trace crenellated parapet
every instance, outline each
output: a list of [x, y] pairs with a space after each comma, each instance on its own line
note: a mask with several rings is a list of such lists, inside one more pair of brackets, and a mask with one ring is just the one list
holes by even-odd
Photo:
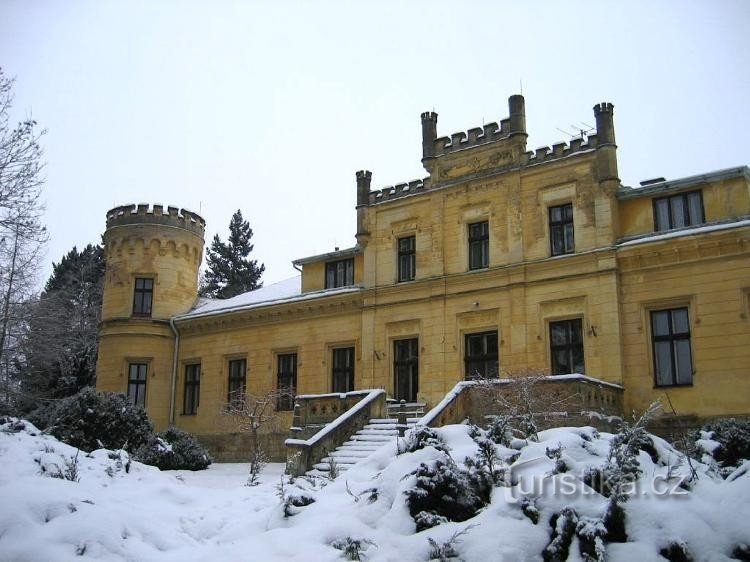
[[535, 151], [528, 151], [521, 155], [521, 164], [527, 166], [534, 165], [564, 158], [576, 154], [588, 152], [596, 149], [599, 144], [598, 134], [593, 134], [588, 136], [586, 140], [582, 138], [573, 138], [570, 143], [564, 142], [556, 143], [551, 146], [538, 147]]
[[205, 231], [205, 220], [198, 214], [188, 210], [170, 206], [165, 210], [163, 205], [131, 204], [116, 207], [108, 211], [106, 217], [106, 223], [107, 229], [118, 226], [127, 226], [141, 224], [146, 224], [175, 227], [183, 229], [193, 233], [203, 239]]
[[407, 182], [385, 187], [379, 190], [369, 192], [369, 204], [372, 205], [424, 192], [428, 189], [425, 184], [425, 180], [417, 179]]

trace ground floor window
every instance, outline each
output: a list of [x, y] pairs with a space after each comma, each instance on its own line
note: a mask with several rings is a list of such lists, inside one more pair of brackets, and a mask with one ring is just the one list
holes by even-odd
[[465, 364], [465, 376], [466, 380], [472, 380], [480, 378], [497, 378], [499, 366], [498, 355], [498, 338], [497, 331], [488, 331], [483, 333], [467, 334], [465, 337], [465, 352], [464, 356]]
[[297, 353], [278, 354], [277, 385], [278, 395], [277, 406], [277, 410], [293, 410], [296, 393], [297, 379]]
[[200, 385], [200, 364], [189, 364], [185, 366], [184, 396], [183, 409], [183, 414], [189, 415], [196, 414], [199, 405]]
[[395, 398], [398, 400], [404, 400], [408, 402], [416, 402], [419, 386], [418, 365], [419, 351], [418, 338], [394, 340], [394, 352]]
[[145, 400], [147, 376], [147, 363], [130, 363], [129, 366], [128, 389], [127, 395], [130, 402], [135, 405], [145, 407]]
[[582, 326], [582, 318], [549, 322], [550, 336], [551, 370], [552, 374], [558, 374], [585, 373]]
[[654, 362], [655, 386], [671, 386], [692, 384], [692, 362], [688, 308], [679, 308], [655, 311], [651, 312], [652, 345]]
[[246, 359], [229, 360], [228, 369], [229, 373], [228, 378], [228, 403], [231, 408], [239, 408], [244, 405], [246, 390]]
[[355, 350], [353, 346], [352, 347], [338, 348], [332, 350], [332, 391], [339, 393], [349, 392], [354, 390], [354, 364], [355, 358], [354, 354]]

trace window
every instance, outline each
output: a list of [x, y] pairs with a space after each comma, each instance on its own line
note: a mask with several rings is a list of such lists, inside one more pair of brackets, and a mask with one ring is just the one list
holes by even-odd
[[230, 360], [228, 365], [229, 369], [228, 386], [228, 403], [230, 407], [235, 408], [242, 407], [244, 404], [246, 389], [246, 359]]
[[582, 319], [573, 319], [553, 322], [549, 322], [550, 340], [551, 369], [552, 375], [577, 373], [581, 374], [585, 373], [582, 323]]
[[488, 220], [468, 225], [469, 261], [469, 270], [487, 268], [489, 264], [489, 225]]
[[666, 197], [657, 198], [653, 199], [655, 228], [656, 231], [661, 231], [680, 228], [704, 223], [704, 216], [702, 198], [700, 190], [691, 192], [682, 193]]
[[575, 251], [574, 233], [573, 212], [572, 204], [549, 207], [549, 227], [550, 235], [551, 255], [554, 256], [572, 253]]
[[418, 338], [413, 339], [394, 340], [394, 364], [395, 386], [395, 398], [398, 400], [404, 400], [408, 402], [415, 402], [419, 391], [418, 382], [418, 357], [419, 353]]
[[352, 258], [326, 263], [326, 273], [325, 288], [334, 288], [348, 286], [355, 284], [353, 278], [354, 262], [353, 258]]
[[277, 410], [293, 410], [296, 393], [297, 375], [297, 353], [278, 354], [277, 387], [279, 394], [277, 402]]
[[196, 414], [199, 405], [200, 387], [200, 364], [189, 364], [185, 366], [184, 396], [183, 407], [183, 414], [188, 415]]
[[465, 376], [466, 380], [471, 380], [481, 378], [496, 378], [498, 375], [499, 364], [498, 359], [498, 338], [497, 331], [485, 332], [465, 335]]
[[692, 384], [692, 365], [688, 308], [676, 308], [674, 309], [651, 311], [651, 322], [655, 380], [655, 386], [671, 386]]
[[133, 315], [140, 316], [151, 316], [153, 295], [153, 279], [149, 278], [135, 278], [135, 284], [133, 306]]
[[354, 347], [333, 349], [332, 387], [332, 391], [342, 393], [354, 390]]
[[410, 236], [398, 239], [398, 281], [401, 282], [414, 280], [415, 276], [416, 262], [416, 236]]
[[129, 366], [128, 389], [128, 398], [131, 403], [138, 406], [145, 407], [145, 401], [147, 374], [147, 363], [130, 363]]

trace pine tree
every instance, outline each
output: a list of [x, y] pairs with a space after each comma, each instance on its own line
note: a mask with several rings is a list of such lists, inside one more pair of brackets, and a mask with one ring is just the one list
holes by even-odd
[[224, 243], [216, 234], [207, 253], [207, 264], [208, 268], [203, 277], [200, 293], [204, 296], [221, 299], [226, 299], [245, 292], [262, 287], [261, 276], [265, 269], [263, 264], [258, 265], [257, 260], [247, 259], [254, 247], [250, 242], [253, 232], [248, 222], [244, 220], [239, 209], [232, 217], [229, 227], [230, 233], [228, 242]]

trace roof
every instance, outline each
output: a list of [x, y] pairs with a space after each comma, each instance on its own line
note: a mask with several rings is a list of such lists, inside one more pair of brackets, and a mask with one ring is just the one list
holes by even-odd
[[302, 293], [300, 275], [235, 296], [229, 299], [204, 299], [195, 307], [187, 313], [175, 316], [177, 321], [241, 311], [279, 304], [301, 301], [361, 290], [360, 286], [353, 286]]
[[336, 250], [332, 252], [297, 259], [292, 262], [295, 265], [302, 265], [315, 262], [337, 260], [352, 257], [358, 254], [362, 251], [358, 245], [353, 247], [340, 250]]
[[643, 197], [658, 194], [676, 191], [711, 182], [719, 181], [744, 176], [749, 183], [750, 181], [750, 169], [747, 165], [737, 167], [718, 170], [702, 174], [666, 181], [661, 181], [640, 187], [632, 187], [624, 186], [619, 189], [617, 193], [617, 198], [622, 200]]

